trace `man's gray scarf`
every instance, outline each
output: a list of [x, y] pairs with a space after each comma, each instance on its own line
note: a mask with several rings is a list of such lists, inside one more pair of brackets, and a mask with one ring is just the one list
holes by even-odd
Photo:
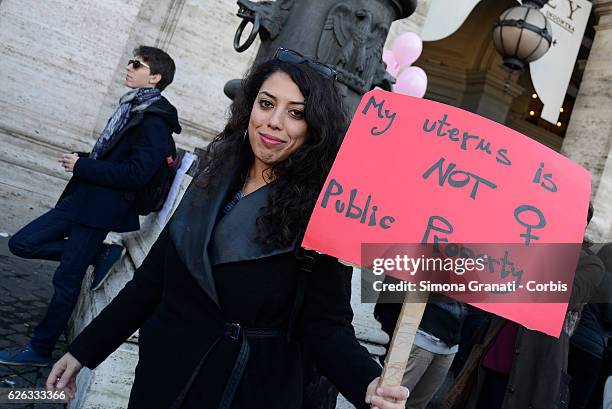
[[121, 97], [119, 106], [110, 117], [104, 129], [98, 138], [89, 158], [97, 159], [104, 150], [105, 146], [115, 137], [118, 135], [121, 130], [127, 123], [134, 112], [140, 112], [145, 110], [152, 104], [161, 98], [161, 93], [159, 89], [155, 88], [139, 88], [128, 92]]

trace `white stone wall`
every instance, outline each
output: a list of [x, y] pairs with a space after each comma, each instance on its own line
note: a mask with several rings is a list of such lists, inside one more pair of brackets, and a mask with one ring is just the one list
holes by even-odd
[[94, 0], [82, 0], [77, 3], [64, 0], [4, 0], [0, 6], [0, 111], [4, 112], [0, 119], [0, 126], [53, 145], [74, 149], [85, 149], [90, 141], [94, 123], [104, 97], [112, 80], [112, 74], [120, 59], [123, 47], [129, 35], [129, 30], [138, 13], [142, 0], [110, 0], [102, 2]]
[[424, 25], [431, 2], [431, 0], [418, 0], [417, 8], [413, 14], [408, 18], [396, 21], [392, 23], [384, 48], [389, 50], [395, 38], [400, 34], [406, 31], [411, 31], [420, 34]]

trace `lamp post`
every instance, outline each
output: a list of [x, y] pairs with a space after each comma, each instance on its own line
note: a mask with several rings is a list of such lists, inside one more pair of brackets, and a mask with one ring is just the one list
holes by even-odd
[[517, 6], [504, 11], [499, 17], [493, 29], [493, 38], [496, 49], [503, 57], [503, 65], [513, 71], [522, 71], [527, 64], [540, 58], [547, 52], [553, 41], [549, 22], [543, 13], [539, 10], [549, 0], [525, 0], [521, 6]]
[[[234, 49], [240, 53], [249, 48], [258, 34], [261, 40], [254, 65], [271, 58], [278, 47], [289, 48], [316, 59], [335, 68], [338, 73], [337, 84], [348, 113], [353, 114], [359, 103], [363, 94], [377, 86], [389, 90], [395, 81], [386, 71], [386, 67], [382, 59], [383, 47], [392, 22], [410, 16], [416, 8], [417, 0], [281, 0], [256, 2], [248, 0], [238, 0], [239, 11], [238, 16], [243, 19], [239, 26], [234, 39]], [[225, 85], [224, 92], [232, 99], [240, 85], [240, 80], [231, 80]], [[252, 28], [247, 38], [243, 39], [243, 33], [248, 22], [252, 23]]]

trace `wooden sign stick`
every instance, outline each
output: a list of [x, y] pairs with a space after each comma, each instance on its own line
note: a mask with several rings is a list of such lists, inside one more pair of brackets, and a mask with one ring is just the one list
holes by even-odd
[[429, 293], [425, 292], [407, 292], [394, 332], [389, 348], [380, 380], [379, 386], [400, 386], [407, 365], [414, 339], [426, 305]]

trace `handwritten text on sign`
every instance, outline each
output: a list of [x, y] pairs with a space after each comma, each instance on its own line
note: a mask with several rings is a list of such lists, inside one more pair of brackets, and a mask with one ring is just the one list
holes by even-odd
[[[302, 245], [356, 264], [360, 263], [360, 243], [432, 243], [434, 239], [449, 243], [520, 243], [527, 246], [539, 243], [581, 243], [584, 234], [590, 189], [590, 175], [588, 171], [554, 151], [515, 131], [490, 120], [448, 105], [377, 90], [364, 95], [337, 158], [317, 202]], [[566, 308], [564, 304], [537, 305], [537, 314], [529, 304], [511, 305], [497, 303], [480, 307], [535, 329], [558, 336]], [[573, 275], [576, 265], [568, 265], [567, 276]]]

